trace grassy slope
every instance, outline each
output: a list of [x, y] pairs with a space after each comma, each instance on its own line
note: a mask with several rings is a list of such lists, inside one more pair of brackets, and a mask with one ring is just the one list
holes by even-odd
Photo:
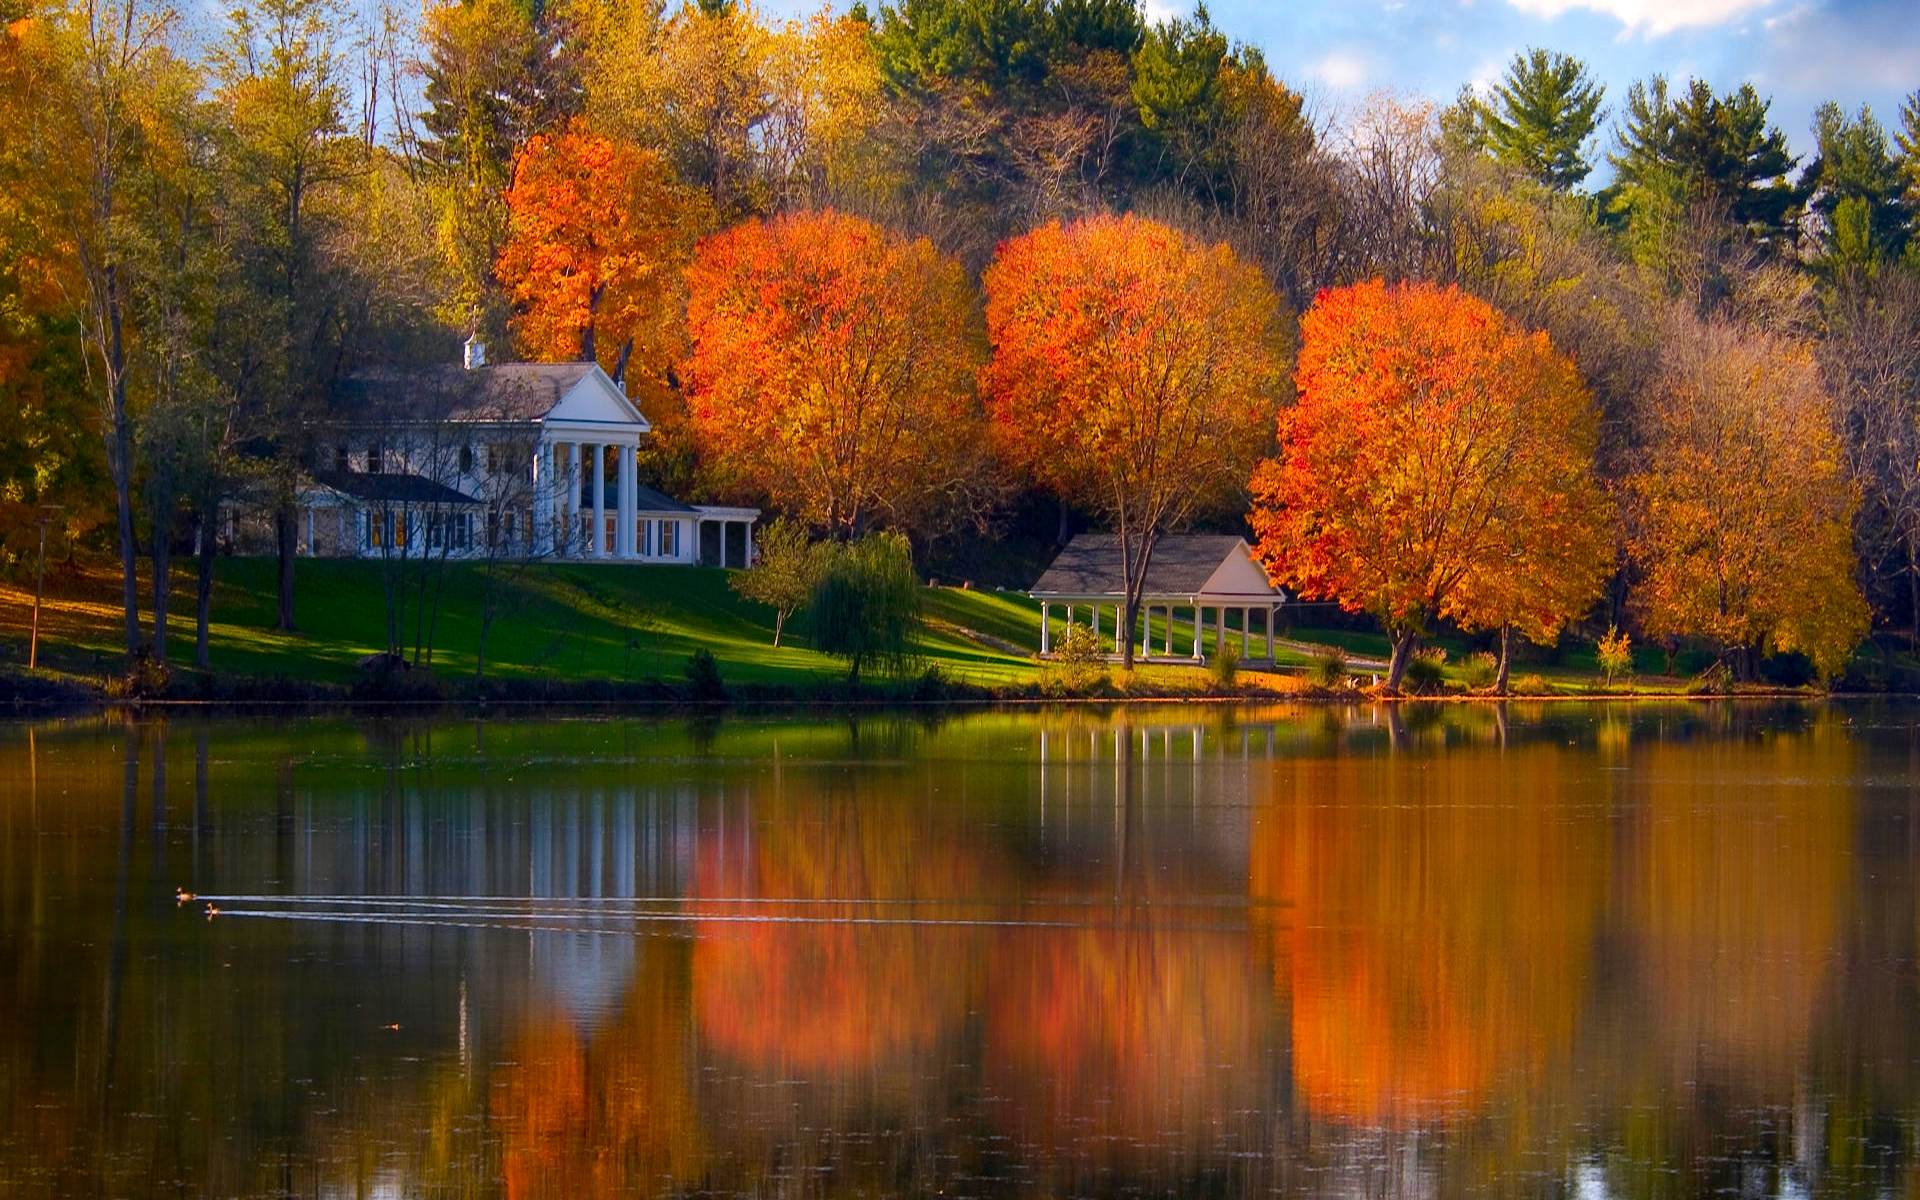
[[[809, 650], [803, 622], [790, 623], [784, 646], [772, 647], [773, 613], [736, 597], [721, 570], [661, 566], [540, 564], [504, 576], [487, 650], [489, 677], [633, 680], [679, 678], [693, 649], [708, 647], [731, 683], [829, 684], [845, 676], [842, 663]], [[277, 633], [273, 560], [221, 559], [214, 614], [213, 661], [216, 672], [237, 676], [345, 681], [359, 677], [358, 660], [384, 646], [387, 606], [378, 563], [317, 559], [298, 563], [297, 634]], [[952, 677], [986, 685], [1026, 683], [1041, 669], [1031, 659], [1039, 644], [1038, 605], [1021, 594], [938, 588], [923, 593], [930, 625], [921, 648], [925, 660]], [[121, 665], [117, 575], [108, 563], [50, 571], [48, 594], [53, 598], [43, 616], [42, 664], [92, 677], [113, 672]], [[483, 576], [477, 565], [447, 565], [434, 628], [433, 666], [445, 678], [472, 678], [478, 644]], [[0, 640], [7, 658], [24, 662], [31, 592], [0, 583]], [[1295, 626], [1283, 632], [1297, 641], [1339, 645], [1355, 656], [1385, 657], [1387, 640], [1379, 634]], [[193, 578], [177, 575], [170, 624], [175, 662], [191, 659]], [[1583, 684], [1595, 675], [1591, 649], [1582, 647], [1551, 668], [1516, 665], [1515, 674], [1537, 673], [1560, 684]], [[1144, 667], [1144, 684], [1190, 690], [1204, 678], [1192, 667]], [[1450, 645], [1449, 677], [1459, 678], [1465, 645]], [[1641, 654], [1642, 684], [1659, 668], [1657, 654]], [[1280, 666], [1303, 666], [1309, 656], [1282, 648]], [[1175, 626], [1175, 648], [1192, 646], [1192, 629]], [[416, 609], [410, 604], [404, 626], [411, 650]], [[1156, 620], [1155, 645], [1166, 636]]]
[[[844, 666], [806, 648], [805, 629], [790, 626], [782, 648], [772, 648], [773, 613], [736, 597], [721, 570], [637, 565], [539, 565], [499, 582], [498, 614], [486, 641], [489, 676], [615, 679], [678, 678], [695, 647], [711, 649], [729, 681], [803, 683], [841, 678]], [[267, 559], [222, 559], [215, 601], [212, 656], [215, 671], [236, 675], [345, 681], [358, 676], [357, 660], [384, 646], [387, 609], [381, 571], [375, 563], [305, 559], [298, 564], [296, 614], [300, 629], [292, 635], [276, 632], [274, 563]], [[964, 635], [972, 629], [1030, 652], [1037, 648], [1037, 606], [1018, 595], [938, 589], [926, 592], [927, 612], [937, 622], [920, 647], [926, 659], [951, 675], [986, 684], [1023, 681], [1036, 669], [1026, 657]], [[51, 602], [43, 620], [42, 655], [57, 666], [84, 673], [114, 669], [121, 640], [114, 578], [101, 568], [50, 579]], [[471, 677], [479, 644], [484, 576], [476, 566], [447, 565], [434, 627], [434, 667], [442, 676]], [[169, 628], [175, 660], [189, 657], [193, 633], [191, 577], [177, 579]], [[0, 587], [0, 636], [24, 642], [31, 606], [30, 591]], [[406, 613], [406, 646], [413, 646], [418, 594]]]

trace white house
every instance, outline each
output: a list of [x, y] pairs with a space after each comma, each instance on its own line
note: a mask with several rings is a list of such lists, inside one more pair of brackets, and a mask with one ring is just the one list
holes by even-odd
[[[638, 483], [636, 457], [652, 426], [600, 366], [590, 363], [485, 365], [477, 342], [469, 342], [466, 368], [366, 372], [347, 380], [340, 392], [337, 418], [318, 427], [311, 481], [298, 495], [300, 550], [309, 555], [381, 557], [402, 553], [462, 558], [488, 556], [743, 566], [751, 564], [758, 509], [686, 504]], [[230, 536], [240, 537], [231, 516]]]

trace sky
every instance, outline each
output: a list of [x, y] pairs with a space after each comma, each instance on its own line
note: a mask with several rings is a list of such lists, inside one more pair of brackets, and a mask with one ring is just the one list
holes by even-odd
[[[1231, 37], [1259, 46], [1277, 75], [1307, 96], [1320, 116], [1333, 122], [1371, 92], [1383, 89], [1450, 100], [1463, 84], [1483, 85], [1498, 77], [1515, 53], [1534, 45], [1572, 53], [1588, 61], [1607, 90], [1608, 110], [1617, 112], [1630, 82], [1662, 72], [1677, 81], [1701, 76], [1723, 91], [1748, 81], [1773, 101], [1771, 116], [1802, 155], [1812, 146], [1809, 128], [1815, 107], [1832, 98], [1851, 113], [1866, 103], [1889, 129], [1897, 124], [1901, 98], [1920, 87], [1920, 0], [1281, 0], [1213, 0], [1208, 6], [1215, 25]], [[1148, 15], [1155, 19], [1191, 13], [1192, 0], [1147, 0]], [[769, 13], [791, 14], [818, 9], [818, 0], [764, 0]]]

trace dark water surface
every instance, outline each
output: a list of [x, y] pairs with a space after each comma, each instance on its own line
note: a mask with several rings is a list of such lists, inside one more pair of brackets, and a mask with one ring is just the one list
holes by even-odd
[[1920, 1175], [1920, 995], [1915, 968], [1920, 708], [1725, 706], [1367, 709], [1165, 707], [911, 719], [435, 721], [81, 722], [0, 728], [0, 1195], [570, 1196], [636, 1194], [1905, 1195]]

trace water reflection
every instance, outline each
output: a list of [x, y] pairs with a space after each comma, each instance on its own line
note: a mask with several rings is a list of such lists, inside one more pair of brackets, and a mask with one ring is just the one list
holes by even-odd
[[[1904, 1193], [1912, 1179], [1920, 1086], [1913, 814], [1916, 709], [1719, 706], [1221, 710], [1173, 707], [972, 716], [948, 722], [523, 723], [55, 724], [0, 732], [0, 1190], [8, 1194], [445, 1194], [1086, 1192], [1627, 1195]], [[174, 903], [177, 887], [214, 899], [222, 916]]]

